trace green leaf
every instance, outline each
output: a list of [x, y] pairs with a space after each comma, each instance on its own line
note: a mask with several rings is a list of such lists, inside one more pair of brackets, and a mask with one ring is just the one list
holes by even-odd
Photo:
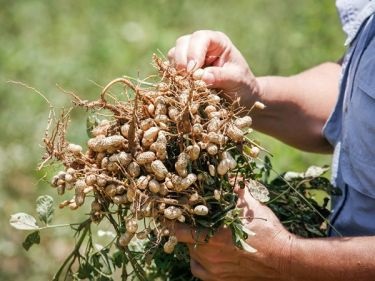
[[36, 201], [37, 205], [36, 210], [39, 215], [40, 220], [43, 222], [47, 225], [52, 221], [54, 210], [54, 205], [53, 207], [54, 202], [53, 198], [51, 196], [47, 195], [42, 195], [44, 196], [39, 196]]
[[20, 212], [12, 215], [9, 221], [10, 225], [15, 228], [21, 230], [32, 230], [39, 229], [39, 227], [36, 223], [36, 219], [32, 216], [28, 214]]
[[25, 240], [22, 244], [23, 248], [27, 251], [35, 244], [40, 244], [40, 235], [39, 231], [35, 231], [33, 232], [27, 236]]

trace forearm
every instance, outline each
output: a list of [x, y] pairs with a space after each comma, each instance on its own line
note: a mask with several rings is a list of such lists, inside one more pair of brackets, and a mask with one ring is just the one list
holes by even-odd
[[260, 90], [260, 100], [267, 106], [263, 111], [257, 110], [253, 112], [254, 126], [255, 129], [275, 137], [286, 143], [298, 148], [308, 151], [328, 153], [333, 149], [324, 138], [322, 134], [322, 129], [334, 106], [338, 95], [338, 91], [339, 77], [341, 69], [340, 65], [333, 63], [325, 63], [294, 76], [286, 77], [269, 76], [257, 78]]
[[290, 255], [290, 272], [291, 280], [320, 281], [320, 280], [331, 281], [344, 281], [348, 280], [365, 281], [371, 281], [375, 279], [375, 237], [350, 237], [346, 238], [307, 239], [297, 238], [292, 245]]

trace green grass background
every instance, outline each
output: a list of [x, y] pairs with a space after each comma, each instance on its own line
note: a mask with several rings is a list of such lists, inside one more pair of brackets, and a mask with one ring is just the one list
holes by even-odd
[[[41, 140], [46, 123], [49, 108], [42, 98], [29, 89], [5, 82], [10, 80], [21, 81], [38, 89], [56, 106], [69, 106], [69, 99], [57, 88], [56, 84], [75, 92], [85, 99], [92, 99], [98, 96], [101, 88], [94, 84], [104, 85], [113, 78], [123, 75], [143, 78], [154, 72], [151, 63], [151, 55], [158, 50], [165, 54], [179, 36], [200, 29], [213, 29], [225, 32], [246, 57], [255, 74], [290, 75], [327, 60], [336, 61], [344, 52], [344, 38], [333, 1], [252, 0], [220, 1], [139, 0], [135, 1], [93, 0], [72, 1], [0, 0], [0, 211], [0, 280], [49, 280], [73, 244], [72, 234], [67, 229], [51, 230], [42, 234], [42, 246], [34, 247], [27, 253], [20, 247], [26, 233], [9, 228], [8, 222], [10, 214], [25, 211], [35, 215], [34, 202], [38, 195], [47, 193], [60, 200], [41, 178], [44, 172], [37, 172], [36, 167], [42, 155]], [[274, 154], [273, 163], [277, 171], [295, 170], [302, 171], [312, 164], [330, 164], [330, 157], [306, 153], [295, 150], [266, 136], [257, 135], [264, 146]], [[73, 111], [73, 123], [69, 135], [73, 142], [85, 144], [85, 113]], [[80, 216], [76, 212], [56, 210], [56, 223], [72, 222]]]

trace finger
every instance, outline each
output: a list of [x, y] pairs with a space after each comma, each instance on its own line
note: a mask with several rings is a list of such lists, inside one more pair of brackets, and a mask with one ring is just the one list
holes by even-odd
[[178, 242], [193, 244], [206, 243], [206, 239], [208, 232], [208, 231], [202, 228], [193, 228], [185, 224], [176, 224], [174, 229], [174, 233], [177, 238]]
[[175, 54], [175, 47], [174, 47], [172, 48], [168, 51], [168, 52], [167, 56], [169, 61], [173, 64], [175, 63], [175, 58], [174, 60]]
[[223, 33], [214, 31], [203, 30], [195, 32], [191, 35], [189, 43], [189, 47], [187, 51], [187, 56], [188, 66], [187, 71], [190, 72], [202, 67], [208, 66], [214, 63], [214, 61], [218, 60], [224, 52], [229, 46], [229, 39]]
[[187, 68], [187, 53], [189, 45], [190, 35], [186, 35], [177, 39], [174, 54], [174, 60], [176, 67], [177, 70], [182, 70]]
[[190, 265], [192, 274], [196, 277], [202, 280], [207, 280], [208, 278], [208, 273], [200, 263], [194, 259], [190, 259]]

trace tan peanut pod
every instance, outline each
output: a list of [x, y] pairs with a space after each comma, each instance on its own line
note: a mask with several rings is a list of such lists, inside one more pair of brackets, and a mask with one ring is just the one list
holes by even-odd
[[106, 169], [108, 165], [109, 161], [108, 157], [104, 157], [101, 162], [100, 166], [102, 169]]
[[107, 181], [105, 177], [101, 175], [97, 177], [97, 185], [100, 187], [105, 187], [107, 185]]
[[207, 206], [203, 205], [198, 205], [194, 207], [194, 213], [195, 215], [204, 216], [208, 214], [208, 210]]
[[166, 177], [165, 180], [165, 184], [168, 189], [173, 189], [173, 184], [170, 178]]
[[176, 121], [177, 121], [178, 117], [180, 113], [180, 112], [177, 108], [173, 106], [169, 106], [168, 111], [168, 115], [171, 120]]
[[225, 136], [219, 133], [211, 132], [209, 132], [207, 138], [208, 136], [208, 141], [210, 142], [221, 146], [225, 144], [226, 141]]
[[179, 155], [177, 160], [175, 164], [175, 168], [178, 174], [182, 177], [186, 177], [188, 172], [187, 173], [187, 169], [186, 169], [189, 163], [189, 157], [187, 153], [183, 152], [182, 151]]
[[151, 163], [147, 163], [144, 165], [143, 166], [147, 173], [152, 174], [153, 172], [151, 165]]
[[222, 159], [228, 159], [229, 169], [234, 169], [237, 165], [237, 163], [229, 151], [224, 151], [222, 154]]
[[164, 211], [166, 207], [166, 204], [165, 203], [161, 203], [158, 205], [158, 209], [161, 211]]
[[214, 94], [209, 94], [207, 98], [207, 102], [211, 104], [219, 104], [220, 102], [220, 97], [218, 95]]
[[186, 176], [186, 177], [181, 180], [181, 185], [180, 183], [179, 188], [176, 188], [176, 191], [182, 191], [188, 188], [197, 181], [197, 176], [193, 173], [191, 173]]
[[116, 189], [116, 185], [112, 184], [110, 184], [105, 187], [105, 192], [108, 197], [112, 197], [116, 195], [117, 194]]
[[127, 194], [123, 194], [125, 195], [116, 195], [112, 197], [112, 199], [113, 203], [117, 205], [124, 204], [128, 203]]
[[167, 176], [168, 172], [167, 168], [165, 166], [162, 161], [158, 160], [154, 160], [151, 164], [152, 171], [153, 171], [158, 180], [163, 180]]
[[144, 135], [143, 136], [142, 143], [144, 139], [145, 141], [146, 142], [154, 142], [158, 135], [158, 133], [160, 129], [159, 127], [154, 126], [145, 131]]
[[[121, 166], [126, 167], [129, 165], [132, 160], [132, 155], [129, 153], [127, 153], [123, 151], [115, 155], [116, 160]], [[114, 156], [113, 154], [111, 157]], [[111, 159], [110, 159], [111, 161], [113, 160]]]
[[260, 150], [258, 147], [254, 146], [250, 149], [250, 156], [254, 158], [257, 158], [259, 156]]
[[[159, 124], [159, 126], [163, 126], [166, 127], [162, 129], [166, 129], [169, 127], [165, 125], [169, 120], [168, 116], [167, 115], [159, 114], [160, 115], [156, 115], [154, 119], [157, 124]], [[161, 125], [162, 124], [164, 125]]]
[[191, 202], [195, 202], [198, 201], [199, 197], [199, 194], [196, 192], [195, 192], [191, 194], [189, 198], [190, 203]]
[[220, 128], [221, 123], [219, 118], [215, 117], [216, 118], [213, 118], [208, 122], [207, 127], [207, 131], [210, 132], [218, 132]]
[[186, 219], [184, 215], [182, 215], [178, 217], [177, 220], [182, 223], [184, 223]]
[[242, 142], [243, 140], [244, 134], [241, 129], [240, 129], [233, 124], [229, 125], [231, 126], [228, 126], [226, 133], [229, 138], [235, 142]]
[[203, 130], [203, 126], [202, 125], [198, 123], [197, 125], [197, 123], [193, 125], [192, 130], [193, 135], [198, 136], [201, 134], [202, 134]]
[[222, 160], [221, 160], [217, 166], [217, 171], [218, 175], [221, 175], [222, 176], [229, 172], [230, 166], [230, 161], [228, 159], [224, 159]]
[[224, 108], [222, 108], [219, 110], [220, 118], [222, 119], [226, 119], [228, 116], [228, 110]]
[[129, 202], [133, 202], [135, 200], [136, 194], [135, 190], [131, 189], [133, 188], [128, 188], [127, 190], [126, 197], [127, 195], [127, 199]]
[[200, 154], [200, 146], [198, 144], [194, 144], [192, 145], [187, 147], [186, 150], [189, 156], [190, 160], [194, 161], [198, 159]]
[[68, 143], [67, 150], [70, 152], [76, 155], [80, 155], [82, 151], [82, 147], [81, 146], [76, 144], [70, 143], [69, 145]]
[[147, 187], [149, 182], [149, 178], [147, 176], [143, 176], [143, 175], [139, 177], [136, 182], [136, 185], [138, 189], [145, 190]]
[[201, 150], [203, 150], [207, 149], [208, 143], [204, 143], [206, 142], [199, 141], [198, 144], [200, 146]]
[[69, 203], [69, 207], [71, 210], [75, 210], [79, 208], [77, 207], [79, 207], [76, 203], [74, 198], [74, 201]]
[[147, 105], [147, 110], [150, 115], [153, 116], [155, 111], [155, 107], [154, 104], [151, 103]]
[[132, 218], [126, 221], [126, 230], [131, 233], [136, 233], [138, 229], [138, 227], [137, 220], [134, 218]]
[[85, 176], [85, 182], [87, 186], [94, 186], [97, 180], [96, 175], [94, 174], [89, 174]]
[[215, 189], [214, 192], [214, 197], [218, 202], [221, 198], [221, 192], [219, 190]]
[[151, 180], [150, 180], [148, 184], [148, 188], [151, 192], [156, 194], [157, 193], [160, 191], [160, 184], [157, 180], [153, 179]]
[[116, 186], [116, 194], [120, 195], [125, 193], [125, 192], [127, 189], [124, 185], [120, 184]]
[[127, 247], [134, 235], [135, 234], [130, 232], [126, 232], [124, 233], [119, 237], [118, 244], [123, 247]]
[[148, 236], [149, 232], [150, 231], [146, 229], [137, 233], [136, 234], [137, 239], [142, 240], [146, 239]]
[[165, 242], [164, 246], [163, 244], [163, 249], [165, 253], [169, 254], [173, 253], [174, 249], [178, 242], [176, 236], [170, 236], [167, 242]]
[[154, 126], [154, 122], [152, 118], [148, 118], [143, 120], [140, 122], [140, 128], [142, 131], [146, 131], [147, 130], [153, 126]]
[[93, 189], [93, 186], [87, 186], [83, 191], [84, 194], [87, 194], [93, 191], [94, 187]]
[[141, 171], [140, 168], [139, 164], [138, 163], [133, 161], [133, 162], [130, 163], [127, 168], [127, 171], [131, 177], [135, 178], [139, 176]]
[[159, 194], [163, 196], [166, 196], [169, 192], [169, 191], [165, 183], [161, 183], [160, 186]]
[[93, 136], [100, 136], [98, 135], [106, 136], [108, 133], [108, 129], [110, 128], [110, 124], [109, 120], [104, 120], [106, 119], [102, 120], [101, 120], [99, 124], [91, 132]]
[[179, 208], [174, 206], [170, 206], [164, 209], [164, 216], [168, 219], [172, 220], [176, 219], [180, 216], [182, 215], [182, 210]]
[[208, 167], [209, 173], [213, 178], [216, 174], [216, 170], [214, 165], [210, 164]]
[[208, 117], [209, 119], [216, 118], [220, 118], [218, 119], [222, 118], [222, 115], [220, 111], [215, 111], [208, 113]]
[[204, 110], [204, 112], [208, 115], [213, 112], [216, 112], [217, 111], [216, 107], [212, 105], [208, 105]]
[[250, 128], [252, 124], [252, 118], [249, 116], [243, 116], [245, 117], [238, 118], [234, 121], [234, 125], [238, 127], [240, 129]]
[[94, 138], [88, 140], [88, 147], [92, 150], [96, 152], [103, 152], [109, 149], [119, 149], [123, 146], [125, 142], [125, 138], [123, 136], [119, 135], [113, 135], [108, 137], [98, 136]]
[[125, 124], [120, 127], [120, 131], [122, 135], [126, 138], [128, 138], [129, 135], [128, 135], [130, 127], [130, 124], [127, 123]]
[[178, 97], [179, 101], [184, 105], [188, 103], [189, 97], [189, 90], [183, 90], [179, 96]]
[[210, 145], [209, 143], [206, 149], [207, 153], [213, 156], [217, 154], [219, 150], [217, 145], [215, 144], [210, 143]]
[[65, 200], [60, 203], [59, 204], [59, 208], [61, 209], [69, 205], [70, 203], [70, 201], [69, 200]]
[[58, 195], [63, 195], [65, 192], [65, 186], [63, 185], [58, 185], [56, 188]]
[[258, 109], [261, 109], [262, 110], [266, 107], [262, 102], [256, 101], [253, 106]]
[[193, 114], [197, 114], [199, 109], [199, 105], [200, 107], [199, 103], [195, 102], [192, 102], [190, 106], [190, 112]]
[[65, 176], [65, 182], [69, 183], [73, 183], [75, 180], [74, 176], [72, 174], [68, 174], [68, 172]]
[[96, 212], [101, 211], [102, 207], [100, 203], [98, 201], [94, 200], [93, 202], [92, 200], [91, 206], [91, 210]]
[[108, 162], [106, 169], [111, 172], [115, 172], [119, 170], [119, 166], [118, 163], [114, 162]]
[[65, 182], [65, 178], [66, 172], [62, 171], [59, 171], [57, 175], [58, 178], [64, 180]]
[[57, 186], [65, 186], [65, 180], [63, 179], [58, 178], [57, 183], [56, 181]]
[[150, 163], [156, 159], [156, 156], [154, 152], [150, 151], [146, 151], [141, 153], [136, 156], [136, 161], [139, 165], [143, 165], [149, 163]]
[[156, 98], [155, 105], [155, 115], [166, 115], [167, 113], [167, 106], [165, 100], [165, 98], [161, 96], [160, 96]]
[[84, 204], [85, 198], [85, 194], [83, 193], [81, 194], [79, 194], [75, 195], [75, 202], [77, 206], [82, 206]]
[[76, 172], [76, 170], [70, 167], [70, 169], [69, 167], [66, 171], [66, 173], [74, 176]]

